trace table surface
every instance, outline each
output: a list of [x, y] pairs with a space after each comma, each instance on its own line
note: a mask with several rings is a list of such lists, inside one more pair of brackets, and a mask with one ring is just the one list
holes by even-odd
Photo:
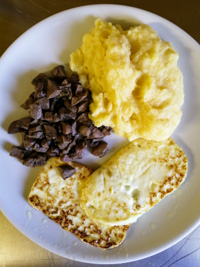
[[[157, 14], [169, 20], [177, 25], [184, 30], [190, 35], [200, 44], [200, 0], [170, 0], [166, 1], [154, 0], [128, 0], [122, 1], [118, 0], [112, 1], [84, 1], [76, 0], [72, 1], [60, 0], [53, 1], [49, 0], [0, 0], [0, 54], [1, 56], [11, 43], [25, 31], [38, 22], [54, 14], [67, 9], [83, 5], [94, 4], [102, 4], [106, 3], [113, 4], [121, 4], [140, 8]], [[63, 258], [45, 250], [32, 242], [17, 230], [11, 224], [0, 211], [0, 266], [76, 266], [81, 267], [94, 266], [89, 264], [85, 264]], [[190, 267], [195, 266], [200, 266], [200, 227], [199, 227], [181, 241], [165, 251], [146, 259], [131, 263], [120, 265], [126, 267], [132, 266], [136, 267], [147, 266], [163, 267], [176, 266], [186, 266]]]

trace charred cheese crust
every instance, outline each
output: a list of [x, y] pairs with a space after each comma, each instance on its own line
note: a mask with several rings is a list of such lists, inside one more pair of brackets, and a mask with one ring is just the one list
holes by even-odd
[[107, 226], [95, 221], [87, 216], [85, 212], [81, 209], [79, 197], [80, 183], [88, 177], [93, 171], [77, 163], [67, 163], [76, 169], [76, 173], [71, 177], [64, 180], [61, 177], [56, 167], [65, 164], [58, 158], [51, 158], [45, 165], [32, 187], [31, 191], [28, 198], [29, 203], [35, 208], [41, 211], [51, 219], [60, 225], [64, 229], [74, 234], [82, 241], [103, 249], [108, 249], [119, 246], [124, 239], [129, 226]]

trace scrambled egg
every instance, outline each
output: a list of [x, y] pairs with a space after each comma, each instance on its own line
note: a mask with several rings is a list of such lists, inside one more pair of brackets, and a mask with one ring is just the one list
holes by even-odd
[[117, 135], [126, 137], [130, 140], [140, 137], [156, 141], [167, 139], [174, 131], [181, 118], [181, 106], [183, 102], [183, 84], [181, 72], [177, 66], [178, 55], [174, 50], [171, 44], [160, 39], [157, 33], [149, 25], [142, 25], [133, 27], [125, 32], [118, 24], [116, 26], [98, 19], [95, 22], [95, 26], [91, 31], [83, 37], [83, 42], [81, 47], [71, 54], [70, 66], [73, 71], [77, 72], [83, 85], [91, 89], [93, 101], [90, 106], [90, 117], [97, 126], [105, 125], [110, 126]]

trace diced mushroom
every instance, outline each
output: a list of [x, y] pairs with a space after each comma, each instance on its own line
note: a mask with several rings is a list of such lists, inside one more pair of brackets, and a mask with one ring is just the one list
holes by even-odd
[[50, 142], [49, 142], [45, 139], [44, 138], [41, 142], [41, 146], [46, 149], [46, 152], [49, 148]]
[[15, 133], [19, 132], [23, 130], [27, 130], [29, 127], [31, 120], [31, 118], [29, 117], [24, 117], [26, 118], [22, 118], [19, 120], [13, 121], [10, 125], [8, 129], [8, 133], [12, 134]]
[[28, 132], [28, 138], [37, 139], [41, 139], [45, 136], [44, 135], [42, 131], [38, 132]]
[[28, 167], [35, 167], [36, 165], [36, 158], [34, 157], [28, 156], [30, 157], [27, 157], [24, 161], [23, 159], [23, 164]]
[[26, 150], [18, 146], [12, 146], [10, 153], [10, 156], [18, 158], [19, 160], [23, 160], [24, 157], [26, 153]]
[[77, 112], [77, 107], [76, 106], [72, 106], [70, 102], [66, 97], [64, 100], [64, 104], [68, 110], [69, 110], [73, 112]]
[[53, 113], [50, 111], [46, 111], [44, 114], [44, 119], [49, 122], [53, 122], [54, 121], [53, 117]]
[[64, 79], [61, 84], [61, 86], [67, 87], [66, 86], [70, 87], [71, 86], [71, 82], [70, 84], [69, 81], [66, 79]]
[[74, 147], [75, 147], [77, 139], [78, 139], [78, 135], [73, 136], [75, 137], [71, 137], [73, 138], [72, 142], [70, 142], [68, 146], [66, 147], [68, 148], [63, 149], [61, 155], [65, 155], [69, 153], [72, 149]]
[[57, 137], [57, 133], [56, 129], [52, 126], [47, 124], [48, 125], [44, 125], [45, 136], [47, 140], [55, 139]]
[[69, 123], [65, 122], [63, 122], [61, 123], [62, 127], [62, 130], [63, 134], [68, 135], [66, 134], [71, 134], [72, 132], [72, 127]]
[[85, 125], [80, 125], [78, 129], [78, 133], [81, 135], [88, 137], [89, 137], [89, 136], [91, 132], [90, 127], [89, 127]]
[[60, 155], [60, 152], [58, 148], [57, 147], [53, 147], [53, 146], [47, 151], [47, 155], [50, 157], [56, 157]]
[[80, 115], [79, 115], [77, 119], [76, 118], [77, 123], [82, 124], [87, 124], [87, 122], [90, 122], [90, 125], [92, 123], [90, 119], [89, 120], [88, 115], [85, 111], [85, 113], [83, 113]]
[[61, 119], [59, 114], [58, 113], [54, 113], [56, 114], [53, 114], [53, 121], [55, 122], [59, 122]]
[[73, 121], [76, 117], [76, 113], [69, 111], [67, 108], [63, 107], [59, 109], [59, 112], [61, 120], [68, 120], [73, 119]]
[[79, 141], [76, 146], [76, 151], [75, 151], [76, 153], [76, 157], [79, 159], [81, 159], [83, 155], [84, 151], [86, 147], [86, 142], [83, 141]]
[[60, 95], [61, 97], [64, 96], [68, 98], [70, 101], [72, 97], [72, 91], [71, 87], [68, 87], [72, 85], [70, 84], [66, 84], [68, 85], [60, 85], [59, 87], [62, 91]]
[[34, 100], [35, 92], [34, 92], [32, 93], [31, 93], [28, 99], [22, 104], [21, 103], [21, 107], [25, 109], [26, 110], [30, 108], [30, 106], [34, 103], [35, 99]]
[[41, 86], [41, 90], [39, 90], [39, 87], [35, 93], [34, 97], [36, 100], [46, 97], [46, 90], [44, 90], [43, 85], [42, 83]]
[[46, 110], [48, 110], [50, 106], [49, 99], [45, 97], [39, 99], [35, 102], [38, 103], [40, 105], [41, 109]]
[[72, 141], [71, 137], [66, 135], [63, 135], [63, 134], [59, 136], [59, 141], [61, 141], [57, 143], [59, 144], [57, 144], [60, 150], [62, 150], [66, 148]]
[[87, 98], [88, 92], [88, 90], [83, 91], [81, 94], [80, 94], [77, 96], [73, 96], [71, 101], [71, 105], [73, 106], [78, 104]]
[[18, 120], [18, 124], [19, 128], [27, 130], [29, 128], [31, 120], [32, 120], [31, 117], [23, 117], [25, 118], [20, 118], [22, 119]]
[[57, 167], [62, 178], [65, 179], [69, 178], [70, 177], [75, 173], [75, 169], [69, 165], [62, 165], [58, 167]]
[[18, 125], [18, 120], [13, 121], [9, 126], [8, 131], [9, 134], [13, 134], [21, 131], [20, 130], [20, 129]]
[[55, 82], [49, 79], [48, 78], [47, 87], [47, 97], [48, 99], [53, 98], [57, 96], [61, 93], [62, 90], [59, 88]]
[[78, 84], [76, 90], [75, 89], [75, 94], [76, 96], [80, 95], [83, 91], [83, 88], [81, 84]]
[[36, 120], [40, 119], [42, 116], [42, 110], [40, 104], [35, 102], [36, 103], [34, 103], [30, 106], [30, 110], [29, 110], [31, 118], [32, 118]]
[[78, 106], [78, 113], [82, 113], [87, 111], [89, 102], [90, 101], [86, 100]]
[[97, 147], [99, 144], [100, 140], [98, 139], [93, 139], [89, 140], [89, 147], [92, 148]]
[[43, 165], [46, 163], [46, 155], [44, 154], [33, 153], [31, 154], [26, 158], [23, 160], [23, 164], [28, 167], [42, 166]]
[[102, 138], [106, 135], [110, 134], [111, 128], [103, 126], [98, 128], [94, 126], [93, 122], [88, 118], [89, 104], [91, 100], [91, 95], [89, 90], [83, 88], [79, 81], [77, 74], [73, 74], [68, 79], [63, 66], [59, 65], [52, 70], [52, 76], [41, 73], [33, 79], [32, 83], [35, 87], [35, 90], [21, 106], [26, 109], [29, 109], [30, 116], [15, 121], [11, 123], [8, 129], [8, 133], [15, 133], [20, 132], [22, 136], [22, 143], [21, 147], [14, 146], [11, 151], [11, 155], [18, 157], [27, 166], [39, 166], [45, 163], [48, 158], [60, 156], [63, 161], [67, 162], [81, 158], [87, 145], [92, 148], [93, 154], [100, 156], [104, 155], [107, 151], [105, 143], [101, 143]]
[[56, 112], [54, 110], [57, 103], [57, 98], [56, 97], [49, 100], [50, 102], [50, 109], [49, 107], [50, 111]]
[[56, 77], [60, 78], [64, 78], [62, 79], [66, 78], [66, 74], [65, 71], [64, 66], [60, 65], [58, 66], [57, 66], [52, 70], [52, 74]]
[[35, 143], [33, 147], [33, 151], [34, 150], [37, 152], [43, 153], [47, 152], [48, 148], [49, 147], [40, 146], [40, 144], [39, 143]]
[[32, 119], [32, 121], [30, 123], [30, 127], [35, 126], [37, 126], [39, 122], [39, 120]]
[[43, 89], [44, 85], [45, 87], [47, 82], [47, 76], [43, 73], [41, 73], [37, 75], [32, 81], [32, 83], [35, 87], [35, 88], [40, 90]]
[[36, 161], [36, 165], [34, 166], [43, 166], [46, 162], [47, 158], [45, 154], [43, 155], [37, 155]]
[[77, 132], [77, 123], [78, 122], [74, 121], [71, 128], [72, 128], [72, 136], [75, 136]]
[[33, 127], [30, 127], [28, 131], [29, 133], [42, 131], [43, 130], [41, 125], [37, 125]]
[[64, 154], [62, 155], [61, 156], [61, 160], [64, 162], [70, 162], [74, 160], [75, 159], [68, 154]]
[[96, 156], [103, 157], [106, 153], [108, 150], [108, 144], [104, 141], [100, 141], [98, 145], [97, 146], [93, 148], [92, 153], [92, 154]]
[[73, 84], [74, 84], [78, 83], [79, 79], [78, 75], [75, 73], [73, 73], [69, 78], [69, 82]]
[[35, 139], [26, 137], [23, 141], [23, 145], [26, 150], [28, 150], [35, 144], [36, 140]]
[[104, 134], [104, 136], [110, 135], [112, 130], [112, 128], [110, 127], [102, 126], [98, 129]]
[[91, 135], [88, 137], [91, 139], [100, 139], [104, 137], [104, 134], [96, 127], [94, 127], [91, 131]]

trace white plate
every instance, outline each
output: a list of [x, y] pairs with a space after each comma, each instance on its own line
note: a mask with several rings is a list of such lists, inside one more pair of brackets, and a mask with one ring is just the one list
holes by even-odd
[[[0, 107], [0, 120], [2, 126], [0, 130], [1, 141], [0, 156], [0, 208], [13, 225], [29, 238], [41, 246], [64, 257], [84, 262], [109, 264], [132, 261], [144, 258], [159, 252], [174, 244], [195, 228], [200, 223], [200, 196], [199, 192], [200, 184], [200, 144], [199, 140], [200, 128], [200, 49], [198, 44], [185, 32], [170, 22], [154, 14], [131, 7], [112, 5], [94, 5], [81, 7], [65, 11], [46, 19], [29, 30], [13, 43], [4, 54], [0, 61], [0, 84], [1, 88]], [[6, 131], [10, 122], [28, 113], [18, 106], [28, 97], [33, 88], [30, 83], [33, 77], [39, 72], [50, 69], [57, 64], [64, 64], [69, 62], [69, 54], [80, 46], [83, 34], [90, 30], [96, 17], [119, 23], [125, 27], [132, 25], [136, 22], [148, 24], [152, 26], [164, 40], [170, 41], [180, 56], [179, 63], [184, 79], [185, 101], [183, 107], [183, 116], [180, 124], [173, 135], [174, 140], [186, 151], [189, 162], [189, 168], [187, 180], [176, 192], [166, 198], [154, 208], [142, 217], [130, 227], [125, 240], [121, 246], [113, 250], [105, 251], [84, 244], [71, 234], [61, 229], [61, 227], [49, 219], [44, 220], [45, 216], [32, 208], [27, 202], [27, 196], [34, 180], [39, 172], [39, 168], [31, 169], [21, 165], [15, 158], [10, 157], [8, 152], [12, 144], [19, 144], [20, 139], [14, 135], [8, 135]], [[111, 146], [118, 141], [115, 139]]]

